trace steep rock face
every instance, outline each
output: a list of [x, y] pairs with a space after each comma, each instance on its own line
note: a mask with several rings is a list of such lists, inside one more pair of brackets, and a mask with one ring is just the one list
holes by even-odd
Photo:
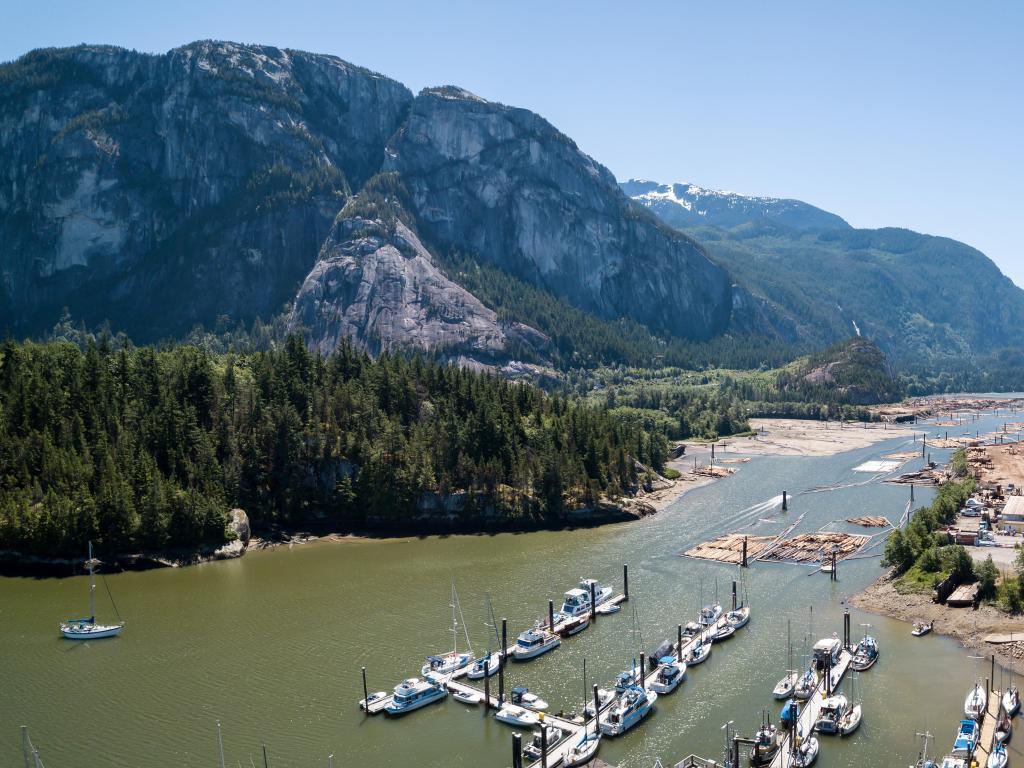
[[770, 226], [776, 224], [799, 230], [814, 231], [850, 228], [846, 221], [838, 216], [799, 200], [742, 195], [734, 192], [711, 190], [687, 183], [662, 184], [652, 181], [631, 179], [620, 185], [625, 194], [651, 210], [666, 223], [674, 227], [714, 226], [728, 228], [750, 223]]
[[543, 334], [520, 324], [505, 326], [499, 322], [495, 313], [437, 269], [431, 256], [414, 232], [398, 219], [390, 222], [358, 216], [339, 217], [320, 253], [319, 259], [304, 281], [298, 293], [290, 319], [292, 330], [305, 330], [308, 346], [330, 354], [344, 338], [376, 354], [385, 349], [410, 348], [443, 352], [468, 365], [488, 364], [508, 357], [512, 343], [540, 350], [547, 341]]
[[210, 323], [221, 313], [243, 320], [279, 311], [311, 266], [345, 194], [377, 170], [385, 143], [403, 119], [413, 95], [401, 84], [331, 57], [267, 47], [201, 41], [159, 56], [95, 46], [33, 52], [0, 69], [0, 240], [0, 326], [21, 333], [36, 333], [51, 326], [64, 305], [89, 324], [108, 319], [141, 340], [180, 333], [198, 321]]
[[404, 125], [388, 145], [385, 169], [399, 172], [411, 193], [414, 212], [421, 228], [438, 246], [472, 252], [520, 278], [536, 283], [581, 308], [607, 318], [629, 316], [657, 330], [700, 340], [727, 328], [732, 310], [731, 283], [726, 272], [710, 261], [694, 241], [663, 226], [621, 194], [611, 173], [579, 150], [574, 143], [535, 113], [488, 102], [458, 88], [428, 89], [417, 96]]

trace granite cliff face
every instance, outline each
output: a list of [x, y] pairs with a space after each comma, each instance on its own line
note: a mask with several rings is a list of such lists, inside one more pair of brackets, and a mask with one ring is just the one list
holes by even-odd
[[570, 301], [580, 308], [607, 318], [629, 316], [656, 330], [691, 338], [706, 338], [728, 328], [732, 307], [731, 285], [726, 272], [709, 260], [692, 240], [663, 226], [623, 195], [610, 172], [578, 149], [574, 143], [535, 113], [489, 102], [456, 87], [423, 90], [417, 97], [403, 126], [388, 144], [385, 169], [399, 172], [411, 194], [413, 211], [424, 232], [441, 247], [469, 252]]
[[95, 46], [34, 52], [0, 69], [0, 240], [0, 325], [20, 333], [37, 333], [50, 327], [62, 306], [91, 325], [106, 320], [142, 340], [179, 334], [196, 322], [210, 323], [221, 313], [245, 320], [279, 311], [308, 271], [346, 194], [377, 170], [384, 145], [404, 117], [413, 96], [403, 85], [335, 58], [269, 47], [200, 42], [157, 56]]
[[508, 356], [512, 341], [540, 352], [547, 341], [543, 334], [520, 324], [502, 325], [493, 311], [441, 273], [415, 233], [401, 220], [370, 219], [342, 213], [320, 251], [319, 259], [300, 287], [290, 318], [290, 326], [305, 333], [308, 345], [326, 354], [334, 350], [344, 338], [374, 353], [401, 348], [431, 350], [468, 363], [486, 365]]

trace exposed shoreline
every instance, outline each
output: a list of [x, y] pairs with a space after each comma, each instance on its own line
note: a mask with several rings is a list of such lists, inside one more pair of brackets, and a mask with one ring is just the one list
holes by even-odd
[[[934, 602], [930, 594], [913, 593], [901, 594], [895, 590], [893, 573], [887, 571], [870, 585], [850, 599], [851, 604], [864, 611], [907, 622], [909, 634], [911, 623], [918, 620], [936, 622], [931, 633], [952, 637], [965, 647], [986, 658], [994, 654], [1000, 666], [1024, 674], [1024, 658], [1015, 657], [1014, 652], [1024, 652], [1024, 617], [1013, 617], [990, 606], [983, 605], [977, 608], [953, 608]], [[1022, 641], [1013, 643], [989, 643], [984, 640], [989, 634], [1019, 634]], [[919, 640], [926, 642], [927, 636]]]

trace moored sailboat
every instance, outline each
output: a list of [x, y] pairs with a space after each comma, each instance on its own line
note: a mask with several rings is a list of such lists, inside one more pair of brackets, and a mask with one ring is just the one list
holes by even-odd
[[[442, 654], [429, 656], [421, 669], [422, 675], [443, 675], [455, 677], [468, 673], [468, 668], [475, 658], [472, 648], [453, 579], [452, 586], [452, 621], [453, 647], [452, 651]], [[457, 648], [460, 620], [462, 620], [463, 629], [468, 649], [460, 653]]]
[[121, 632], [125, 625], [124, 621], [112, 625], [97, 624], [95, 620], [95, 575], [94, 570], [97, 561], [93, 558], [92, 543], [88, 543], [88, 558], [86, 562], [89, 573], [89, 617], [83, 618], [68, 619], [60, 624], [60, 632], [66, 639], [81, 640], [99, 639], [116, 636]]

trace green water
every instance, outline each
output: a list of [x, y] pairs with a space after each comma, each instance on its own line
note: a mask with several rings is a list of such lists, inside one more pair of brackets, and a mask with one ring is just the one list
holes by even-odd
[[[632, 599], [620, 614], [606, 618], [535, 662], [510, 665], [509, 684], [527, 684], [557, 708], [578, 709], [583, 695], [582, 666], [585, 657], [592, 682], [607, 683], [636, 656], [632, 612], [637, 611], [644, 649], [652, 648], [695, 614], [701, 595], [726, 599], [737, 568], [680, 558], [676, 553], [715, 534], [751, 523], [751, 533], [776, 532], [806, 511], [800, 532], [855, 514], [901, 515], [908, 488], [874, 483], [832, 492], [794, 496], [789, 514], [772, 513], [773, 524], [740, 512], [786, 489], [792, 494], [815, 485], [864, 481], [851, 467], [904, 446], [898, 439], [829, 458], [756, 457], [731, 478], [692, 492], [652, 519], [594, 530], [378, 541], [324, 542], [250, 553], [238, 561], [107, 577], [128, 626], [120, 638], [78, 644], [58, 637], [58, 619], [83, 612], [86, 579], [0, 578], [0, 765], [20, 765], [19, 725], [27, 724], [47, 766], [217, 766], [216, 719], [222, 720], [227, 765], [261, 765], [261, 744], [266, 744], [271, 766], [324, 766], [333, 751], [336, 766], [504, 766], [510, 764], [511, 729], [451, 699], [396, 720], [364, 717], [358, 709], [361, 665], [368, 668], [371, 691], [393, 687], [402, 677], [417, 674], [425, 655], [450, 648], [449, 584], [455, 577], [476, 650], [485, 651], [484, 602], [487, 593], [515, 635], [546, 611], [547, 602], [589, 575], [621, 587], [621, 563], [629, 562]], [[842, 601], [879, 575], [878, 559], [842, 563], [837, 584], [800, 566], [759, 564], [745, 572], [753, 621], [697, 668], [674, 694], [659, 698], [654, 716], [619, 740], [604, 739], [599, 756], [614, 764], [651, 767], [657, 757], [668, 763], [691, 753], [718, 756], [726, 720], [750, 734], [765, 706], [778, 715], [770, 691], [786, 666], [786, 619], [801, 645], [813, 605], [815, 639], [841, 630]], [[882, 659], [858, 682], [866, 721], [854, 739], [825, 739], [819, 764], [829, 766], [908, 766], [917, 752], [914, 732], [928, 728], [938, 736], [937, 750], [949, 747], [968, 687], [989, 668], [944, 637], [911, 638], [907, 624], [853, 611], [853, 626], [870, 621], [881, 645]], [[100, 614], [112, 617], [100, 586]]]

